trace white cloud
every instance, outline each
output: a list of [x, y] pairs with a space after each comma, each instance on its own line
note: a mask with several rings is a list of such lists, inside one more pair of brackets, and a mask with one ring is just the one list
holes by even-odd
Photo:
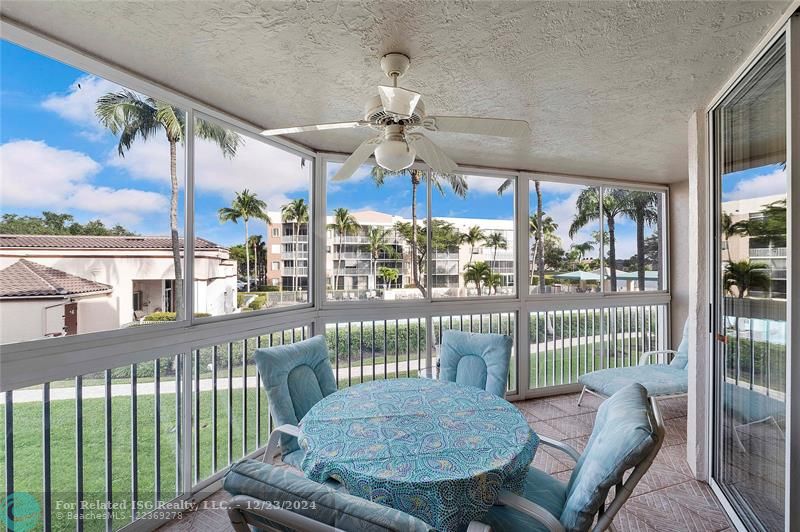
[[[558, 227], [556, 231], [557, 236], [561, 238], [563, 247], [567, 250], [572, 243], [579, 243], [593, 240], [592, 233], [599, 229], [599, 222], [593, 222], [579, 230], [573, 238], [569, 238], [569, 229], [577, 210], [576, 207], [577, 199], [583, 189], [573, 189], [571, 194], [565, 198], [560, 199], [548, 202], [545, 196], [544, 209], [545, 214], [551, 216]], [[536, 213], [536, 207], [535, 202], [531, 206], [531, 213]]]
[[39, 208], [60, 211], [72, 209], [99, 216], [108, 223], [121, 223], [133, 226], [140, 222], [145, 214], [155, 212], [164, 212], [168, 207], [167, 199], [158, 193], [128, 188], [116, 189], [94, 186], [89, 180], [101, 170], [101, 165], [85, 154], [77, 151], [57, 149], [41, 141], [22, 140], [9, 142], [0, 146], [0, 168], [2, 172], [2, 198], [3, 208]]
[[723, 194], [723, 201], [728, 201], [746, 199], [773, 195], [786, 194], [787, 188], [785, 169], [776, 169], [768, 174], [760, 175], [747, 179], [743, 179], [736, 184], [733, 190]]
[[[486, 194], [496, 195], [499, 187], [505, 182], [505, 178], [499, 178], [480, 176], [472, 176], [466, 175], [465, 179], [468, 185], [468, 189], [469, 193]], [[513, 192], [513, 188], [512, 190], [508, 192]]]
[[65, 93], [57, 93], [49, 95], [41, 104], [43, 108], [54, 112], [63, 118], [81, 126], [83, 135], [93, 140], [99, 140], [106, 130], [99, 122], [95, 115], [96, 100], [106, 93], [123, 89], [119, 85], [98, 77], [90, 75], [85, 75], [73, 82]]
[[[231, 199], [236, 192], [246, 188], [257, 193], [267, 203], [270, 210], [277, 210], [289, 200], [292, 193], [303, 192], [307, 194], [310, 188], [310, 163], [301, 168], [301, 158], [250, 138], [246, 138], [233, 158], [226, 159], [219, 148], [211, 142], [199, 139], [195, 142], [195, 186], [198, 191], [216, 193]], [[123, 169], [133, 178], [169, 183], [169, 146], [164, 138], [153, 138], [147, 141], [134, 144], [124, 157], [120, 157], [115, 150], [110, 153], [106, 163], [110, 166]], [[178, 176], [183, 176], [184, 158], [183, 149], [178, 149]]]

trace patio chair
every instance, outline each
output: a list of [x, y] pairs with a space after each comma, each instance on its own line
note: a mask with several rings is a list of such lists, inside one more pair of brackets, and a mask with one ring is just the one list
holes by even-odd
[[[682, 339], [677, 350], [656, 350], [644, 352], [641, 356], [637, 366], [604, 369], [588, 373], [579, 377], [578, 382], [584, 386], [576, 404], [580, 405], [586, 392], [604, 398], [609, 397], [622, 388], [634, 382], [644, 385], [649, 397], [665, 398], [682, 396], [688, 394], [688, 359], [689, 339], [687, 322], [684, 326]], [[649, 359], [655, 355], [674, 356], [669, 363], [653, 364], [648, 364]]]
[[440, 364], [439, 379], [477, 387], [503, 398], [506, 390], [513, 339], [510, 336], [490, 333], [473, 333], [451, 330], [445, 330], [442, 334], [442, 339], [439, 356]]
[[[577, 463], [567, 484], [533, 467], [529, 468], [522, 495], [516, 495], [506, 491], [501, 492], [498, 502], [482, 520], [496, 532], [503, 532], [524, 530], [529, 532], [602, 531], [610, 528], [614, 517], [633, 492], [634, 488], [649, 468], [663, 443], [665, 428], [655, 398], [648, 398], [645, 388], [638, 384], [631, 384], [617, 392], [600, 406], [591, 436], [582, 455], [568, 445], [540, 435], [540, 442], [563, 452]], [[604, 505], [611, 487], [615, 487], [614, 496], [609, 505]], [[632, 469], [626, 479], [625, 473]]]
[[335, 376], [329, 360], [325, 336], [319, 335], [312, 338], [291, 344], [266, 348], [257, 349], [254, 356], [268, 398], [270, 411], [276, 426], [270, 435], [263, 460], [273, 460], [279, 445], [283, 461], [299, 469], [304, 455], [297, 442], [299, 421], [318, 401], [336, 391], [337, 387]]
[[[286, 469], [246, 459], [233, 465], [225, 478], [223, 488], [234, 496], [228, 504], [228, 514], [233, 528], [238, 532], [251, 532], [249, 527], [308, 532], [360, 531], [365, 532], [428, 532], [434, 530], [420, 519], [395, 509], [345, 493], [294, 474]], [[467, 530], [471, 532], [490, 532], [486, 525], [472, 522]]]

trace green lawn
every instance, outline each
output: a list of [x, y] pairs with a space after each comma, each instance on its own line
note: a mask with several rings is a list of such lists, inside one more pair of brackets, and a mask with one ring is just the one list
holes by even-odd
[[[51, 479], [53, 507], [53, 530], [64, 531], [75, 529], [75, 521], [64, 518], [58, 521], [54, 512], [57, 501], [74, 502], [76, 485], [76, 412], [74, 400], [51, 401]], [[28, 492], [42, 501], [43, 484], [42, 403], [15, 403], [13, 412], [14, 456], [14, 490]], [[83, 400], [83, 467], [85, 500], [105, 500], [105, 457], [104, 398]], [[114, 502], [131, 501], [131, 397], [113, 397], [111, 402], [112, 416], [112, 498]], [[140, 501], [154, 501], [155, 443], [155, 408], [153, 395], [139, 395], [137, 400], [138, 492]], [[161, 393], [161, 439], [161, 500], [169, 500], [176, 495], [176, 428], [175, 394]], [[247, 390], [247, 451], [251, 452], [268, 441], [268, 409], [266, 396], [262, 388]], [[200, 395], [200, 445], [199, 480], [213, 475], [212, 464], [212, 391], [202, 391]], [[228, 465], [228, 390], [217, 391], [217, 471]], [[233, 389], [230, 456], [234, 461], [243, 456], [243, 390]], [[120, 528], [131, 520], [130, 511], [116, 511], [114, 529]], [[104, 530], [104, 522], [98, 518], [84, 521], [85, 530]], [[258, 393], [261, 398], [261, 432], [256, 433], [256, 402]], [[0, 454], [0, 469], [5, 470], [6, 453]], [[5, 423], [5, 408], [0, 406], [0, 424]], [[0, 492], [5, 492], [5, 474], [0, 479]], [[348, 385], [347, 378], [339, 382], [340, 388]], [[364, 376], [363, 382], [372, 380], [371, 373]], [[352, 378], [352, 385], [361, 382], [360, 378]], [[387, 378], [396, 377], [393, 371]], [[375, 378], [383, 378], [382, 373]]]

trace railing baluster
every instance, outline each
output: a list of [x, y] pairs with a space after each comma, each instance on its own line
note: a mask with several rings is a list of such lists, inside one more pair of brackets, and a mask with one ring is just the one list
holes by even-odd
[[572, 359], [573, 349], [572, 318], [572, 310], [569, 310], [569, 318], [568, 322], [569, 332], [569, 349], [568, 372], [568, 382], [572, 384]]
[[750, 379], [749, 388], [751, 391], [754, 387], [755, 381], [755, 354], [754, 331], [753, 321], [751, 318], [749, 321], [749, 327], [750, 357], [750, 372], [749, 381]]
[[160, 465], [161, 455], [161, 408], [160, 385], [160, 359], [155, 359], [154, 362], [154, 451], [154, 494], [156, 503], [161, 500], [161, 469]]
[[336, 375], [337, 389], [339, 386], [339, 359], [340, 355], [339, 332], [339, 325], [337, 322], [334, 326], [334, 330], [335, 346], [334, 350], [335, 356], [335, 371]]
[[565, 351], [564, 324], [564, 313], [563, 308], [560, 312], [560, 317], [559, 321], [560, 327], [561, 353], [559, 373], [559, 384], [564, 384], [564, 369], [565, 363], [564, 359]]
[[536, 369], [535, 379], [536, 387], [539, 388], [540, 384], [540, 366], [541, 360], [539, 332], [540, 314], [537, 310], [536, 314], [535, 331], [536, 353], [536, 361], [535, 365]]
[[4, 420], [5, 430], [5, 484], [7, 493], [13, 493], [14, 489], [14, 459], [13, 420], [14, 415], [13, 406], [13, 390], [5, 391], [5, 416]]
[[372, 321], [370, 329], [371, 329], [371, 356], [372, 376], [372, 380], [375, 381], [375, 352], [376, 354], [375, 347], [375, 321]]
[[218, 345], [212, 346], [212, 402], [211, 406], [212, 428], [212, 443], [211, 448], [212, 455], [211, 459], [212, 463], [212, 473], [217, 471], [218, 461], [218, 447], [217, 443], [218, 431], [218, 415], [217, 411], [218, 403], [218, 399], [217, 395], [218, 391], [217, 381], [218, 377]]
[[[76, 444], [75, 448], [76, 454], [76, 507], [77, 511], [76, 528], [77, 532], [82, 532], [83, 528], [83, 510], [81, 502], [83, 498], [83, 442], [82, 387], [82, 376], [75, 376], [75, 382], [76, 396], [75, 409], [76, 431]], [[6, 411], [8, 417], [8, 408]]]
[[[262, 394], [260, 385], [261, 379], [260, 372], [256, 366], [256, 388], [255, 392], [256, 398], [256, 448], [261, 448], [261, 394]], [[256, 348], [261, 349], [261, 337], [260, 335], [256, 337]], [[293, 330], [293, 342], [294, 340], [294, 328]]]
[[136, 519], [137, 514], [136, 507], [136, 502], [138, 499], [138, 391], [137, 364], [133, 363], [130, 370], [131, 376], [131, 498], [132, 502], [131, 507], [131, 515], [132, 521]]
[[113, 465], [112, 436], [112, 413], [111, 390], [111, 370], [106, 368], [104, 383], [104, 416], [105, 438], [105, 500], [108, 505], [105, 514], [105, 527], [106, 531], [110, 532], [113, 527], [111, 507], [112, 495]]
[[51, 499], [52, 495], [51, 484], [51, 426], [50, 383], [44, 383], [42, 401], [43, 405], [42, 418], [42, 437], [43, 459], [43, 506], [41, 510], [44, 530], [48, 532], [52, 529], [51, 516]]
[[399, 368], [399, 319], [395, 319], [395, 378], [398, 378], [400, 373]]
[[406, 378], [410, 377], [411, 348], [411, 325], [410, 318], [406, 318], [406, 327], [407, 331], [406, 336]]
[[347, 324], [347, 347], [348, 369], [348, 387], [352, 385], [352, 325], [349, 321]]
[[384, 376], [384, 380], [388, 379], [388, 368], [389, 360], [388, 345], [388, 341], [387, 320], [383, 320], [383, 358]]
[[194, 396], [193, 400], [194, 410], [194, 418], [193, 422], [194, 430], [194, 482], [197, 483], [200, 479], [201, 456], [200, 443], [201, 440], [200, 435], [200, 349], [194, 350]]
[[359, 338], [358, 343], [359, 347], [358, 352], [359, 353], [360, 369], [359, 382], [362, 383], [364, 382], [364, 372], [363, 349], [363, 334], [364, 330], [363, 325], [363, 321], [359, 321]]
[[419, 318], [417, 318], [417, 352], [418, 358], [417, 371], [418, 377], [421, 367], [421, 344], [422, 346], [421, 340], [423, 332], [422, 329], [422, 320]]
[[183, 360], [181, 355], [175, 355], [176, 378], [175, 380], [176, 388], [175, 415], [175, 422], [176, 426], [175, 435], [175, 473], [176, 477], [175, 482], [175, 495], [180, 494], [182, 483], [182, 451], [181, 447], [182, 439], [182, 429], [183, 425], [182, 420], [181, 409], [183, 402]]
[[[248, 448], [247, 443], [247, 431], [248, 427], [247, 418], [247, 414], [248, 410], [247, 405], [247, 340], [246, 338], [242, 340], [242, 456], [247, 455]], [[284, 336], [282, 332], [282, 338]]]
[[227, 371], [228, 375], [227, 390], [227, 443], [227, 457], [228, 465], [233, 463], [233, 386], [233, 380], [232, 376], [233, 370], [233, 343], [228, 341], [227, 350], [228, 362]]

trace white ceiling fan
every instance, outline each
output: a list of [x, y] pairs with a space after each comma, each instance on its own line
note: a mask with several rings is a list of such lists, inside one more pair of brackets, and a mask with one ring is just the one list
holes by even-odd
[[426, 116], [421, 94], [397, 86], [397, 80], [405, 74], [410, 65], [410, 59], [402, 53], [389, 53], [381, 58], [381, 69], [393, 81], [393, 86], [378, 86], [378, 94], [367, 102], [364, 118], [356, 121], [333, 123], [265, 130], [260, 134], [267, 136], [326, 130], [367, 127], [380, 131], [379, 135], [363, 142], [349, 157], [333, 178], [338, 181], [348, 179], [374, 153], [377, 164], [387, 170], [399, 171], [409, 167], [414, 163], [415, 157], [419, 157], [435, 171], [443, 173], [456, 172], [457, 164], [433, 142], [417, 130], [463, 133], [505, 137], [523, 137], [531, 133], [527, 121], [487, 118], [439, 116]]

